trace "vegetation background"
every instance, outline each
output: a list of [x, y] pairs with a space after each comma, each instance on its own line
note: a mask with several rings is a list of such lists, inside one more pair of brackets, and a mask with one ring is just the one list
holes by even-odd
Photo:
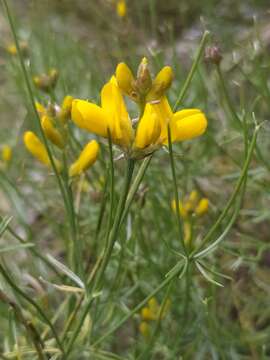
[[[232, 211], [218, 223], [212, 240], [225, 235], [216, 251], [209, 253], [203, 267], [199, 268], [193, 264], [181, 279], [175, 278], [154, 295], [158, 305], [167, 310], [146, 322], [140, 309], [147, 308], [151, 293], [163, 283], [165, 276], [181, 259], [178, 254], [181, 249], [176, 218], [171, 206], [175, 191], [169, 153], [163, 149], [154, 154], [119, 234], [106, 274], [102, 293], [96, 293], [97, 301], [80, 323], [86, 302], [79, 281], [69, 269], [66, 251], [70, 228], [59, 189], [52, 173], [27, 153], [22, 142], [23, 131], [36, 128], [33, 111], [18, 56], [9, 53], [6, 48], [14, 42], [4, 7], [0, 11], [0, 146], [9, 145], [12, 149], [12, 158], [8, 163], [2, 158], [0, 173], [0, 265], [0, 358], [9, 359], [213, 359], [270, 359], [270, 241], [269, 237], [270, 165], [269, 109], [270, 99], [269, 75], [270, 65], [270, 6], [267, 0], [207, 1], [151, 0], [126, 1], [127, 11], [121, 18], [117, 13], [117, 2], [112, 0], [9, 0], [9, 5], [19, 40], [28, 42], [29, 54], [25, 62], [29, 78], [55, 67], [59, 72], [59, 79], [53, 93], [47, 94], [32, 86], [35, 99], [44, 104], [55, 102], [60, 104], [66, 94], [99, 102], [100, 87], [110, 78], [119, 62], [124, 61], [135, 71], [143, 56], [147, 57], [154, 75], [165, 65], [171, 65], [176, 76], [168, 96], [171, 104], [175, 103], [192, 65], [204, 31], [210, 31], [206, 46], [217, 46], [222, 56], [220, 66], [201, 57], [179, 108], [201, 108], [208, 118], [208, 129], [203, 136], [193, 141], [174, 145], [174, 159], [179, 195], [184, 200], [192, 190], [209, 199], [209, 212], [195, 221], [194, 230], [197, 247], [225, 207], [240, 178], [244, 183], [236, 194], [240, 200], [233, 199]], [[110, 155], [107, 144], [104, 140], [100, 159], [74, 186], [74, 200], [83, 256], [79, 260], [84, 266], [86, 279], [92, 273], [104, 247], [104, 239], [109, 216], [109, 189]], [[116, 204], [123, 188], [123, 161], [114, 161]], [[255, 124], [261, 124], [248, 173], [241, 170], [251, 148]], [[93, 136], [72, 127], [72, 132], [80, 144], [84, 144]], [[64, 356], [51, 327], [48, 318], [68, 354]], [[136, 108], [129, 103], [131, 114], [137, 117]], [[114, 149], [115, 157], [120, 150]]]

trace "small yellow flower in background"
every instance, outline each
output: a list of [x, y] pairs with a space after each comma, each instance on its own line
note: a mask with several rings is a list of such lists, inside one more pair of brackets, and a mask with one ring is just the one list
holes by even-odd
[[70, 166], [69, 171], [69, 176], [72, 177], [79, 175], [84, 171], [88, 169], [96, 160], [99, 152], [99, 147], [98, 143], [94, 140], [92, 140], [86, 145], [80, 154], [77, 160]]
[[1, 151], [2, 158], [3, 162], [7, 164], [11, 161], [12, 157], [12, 148], [8, 145], [3, 145]]
[[[167, 300], [163, 308], [163, 310], [162, 307], [158, 302], [154, 296], [153, 298], [152, 298], [148, 301], [147, 306], [143, 307], [141, 311], [141, 318], [142, 320], [139, 326], [139, 330], [143, 336], [148, 337], [150, 333], [150, 327], [149, 322], [152, 321], [156, 321], [159, 319], [163, 319], [168, 312], [171, 302], [170, 300]], [[161, 315], [161, 310], [162, 310], [162, 314]]]
[[59, 130], [56, 129], [53, 123], [53, 119], [46, 115], [44, 115], [41, 120], [41, 125], [45, 135], [53, 144], [62, 149], [63, 149], [65, 145], [65, 141]]
[[118, 0], [116, 4], [116, 8], [117, 14], [120, 18], [124, 18], [126, 16], [127, 12], [127, 8], [126, 1], [124, 0]]
[[[209, 201], [207, 198], [203, 198], [199, 199], [199, 195], [197, 191], [193, 190], [189, 195], [184, 201], [185, 202], [179, 201], [179, 208], [180, 214], [184, 219], [188, 219], [191, 215], [201, 216], [208, 212], [209, 205]], [[172, 200], [171, 206], [174, 212], [176, 212], [176, 204], [175, 200], [176, 199]]]
[[197, 216], [201, 216], [208, 212], [209, 204], [209, 200], [206, 198], [202, 198], [199, 203], [195, 209], [195, 212]]
[[[29, 47], [27, 42], [25, 41], [20, 41], [19, 44], [20, 51], [22, 56], [24, 57], [28, 57], [29, 53]], [[17, 56], [18, 52], [17, 51], [16, 45], [13, 43], [11, 44], [10, 44], [6, 47], [6, 51], [11, 55], [13, 56]]]
[[35, 105], [36, 109], [40, 117], [42, 117], [42, 116], [47, 114], [47, 110], [42, 104], [37, 101], [36, 100]]
[[150, 326], [146, 321], [142, 321], [139, 325], [139, 330], [142, 335], [146, 338], [148, 338], [150, 335]]
[[[45, 165], [50, 167], [51, 165], [50, 159], [46, 149], [44, 145], [36, 135], [31, 131], [28, 131], [24, 133], [24, 143], [28, 151], [37, 159], [42, 163]], [[54, 162], [58, 170], [60, 171], [61, 167], [61, 166], [60, 162], [56, 159], [54, 159]]]
[[45, 74], [37, 75], [33, 77], [33, 81], [36, 87], [45, 92], [50, 92], [56, 85], [59, 75], [58, 69], [52, 68]]
[[[126, 64], [122, 63], [117, 66], [116, 73], [116, 77], [113, 76], [109, 82], [105, 84], [101, 91], [101, 106], [83, 100], [75, 99], [72, 103], [72, 108], [71, 117], [75, 124], [81, 128], [100, 136], [107, 138], [109, 132], [113, 143], [121, 147], [130, 156], [136, 158], [141, 158], [154, 151], [163, 145], [168, 145], [168, 125], [170, 126], [172, 142], [182, 141], [192, 139], [203, 134], [207, 126], [207, 121], [205, 115], [198, 109], [186, 109], [173, 113], [168, 101], [164, 94], [171, 84], [172, 78], [172, 72], [169, 67], [164, 67], [154, 80], [154, 89], [147, 66], [147, 60], [144, 58], [140, 64], [137, 79], [135, 79], [131, 71]], [[122, 93], [128, 95], [141, 105], [144, 111], [135, 130], [134, 130], [126, 108]], [[151, 98], [157, 99], [142, 105], [150, 91]]]

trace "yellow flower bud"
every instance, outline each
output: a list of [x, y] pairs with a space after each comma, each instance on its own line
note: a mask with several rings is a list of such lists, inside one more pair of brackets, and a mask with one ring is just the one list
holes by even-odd
[[42, 117], [41, 124], [43, 130], [47, 138], [55, 145], [62, 149], [64, 148], [65, 144], [63, 137], [59, 131], [54, 127], [53, 122], [51, 118], [45, 115], [45, 116]]
[[189, 201], [193, 203], [194, 204], [198, 201], [199, 195], [197, 191], [195, 190], [191, 191], [191, 192], [189, 196]]
[[126, 1], [124, 0], [118, 0], [116, 7], [117, 13], [117, 15], [121, 18], [125, 17], [127, 12], [127, 10]]
[[202, 198], [199, 203], [195, 210], [195, 212], [197, 216], [201, 216], [205, 214], [208, 210], [209, 206], [209, 200], [206, 198]]
[[142, 319], [147, 320], [156, 320], [157, 318], [158, 313], [157, 315], [157, 313], [152, 311], [153, 310], [148, 307], [144, 307], [141, 311], [141, 315]]
[[[180, 200], [179, 203], [179, 209], [180, 215], [184, 218], [186, 218], [188, 215], [188, 209], [185, 205], [187, 204], [183, 204]], [[172, 199], [171, 205], [172, 209], [176, 214], [176, 203], [175, 199], [173, 201]]]
[[[49, 157], [46, 149], [44, 145], [36, 135], [31, 131], [28, 131], [24, 133], [24, 143], [28, 151], [36, 158], [42, 163], [48, 166], [51, 166], [50, 158]], [[54, 162], [58, 170], [60, 170], [61, 166], [60, 162], [56, 159], [54, 159]]]
[[140, 94], [145, 95], [151, 88], [152, 84], [152, 80], [148, 65], [148, 61], [146, 57], [144, 57], [141, 62], [138, 68], [137, 73], [136, 87]]
[[173, 72], [171, 67], [170, 66], [166, 66], [161, 69], [161, 70], [157, 75], [153, 81], [151, 90], [148, 92], [146, 100], [149, 101], [159, 100], [171, 86], [173, 79]]
[[[21, 54], [23, 57], [27, 57], [29, 54], [29, 48], [27, 42], [23, 41], [21, 41], [20, 43], [19, 41], [19, 46]], [[9, 44], [6, 48], [6, 50], [10, 55], [15, 56], [18, 54], [17, 49], [15, 44]]]
[[8, 145], [3, 145], [2, 150], [2, 159], [5, 163], [9, 163], [12, 157], [12, 150], [10, 146]]
[[40, 117], [44, 116], [45, 114], [46, 116], [47, 111], [45, 107], [40, 103], [37, 101], [36, 100], [35, 105], [36, 109]]
[[119, 63], [116, 69], [116, 78], [118, 86], [120, 89], [125, 95], [132, 96], [133, 92], [134, 92], [133, 85], [135, 81], [134, 77], [131, 70], [130, 69], [126, 64], [122, 62], [123, 63]]
[[139, 330], [142, 335], [147, 338], [150, 336], [150, 327], [148, 323], [144, 321], [142, 322], [141, 322], [139, 326]]
[[157, 313], [159, 310], [159, 305], [155, 297], [152, 297], [148, 302], [149, 309], [154, 313]]
[[73, 97], [69, 95], [65, 96], [62, 103], [61, 108], [59, 115], [59, 117], [64, 124], [67, 121], [71, 114], [71, 110], [72, 106]]
[[184, 241], [185, 245], [188, 246], [190, 245], [192, 233], [191, 230], [191, 225], [189, 221], [184, 221], [183, 225]]
[[84, 171], [88, 169], [96, 160], [98, 155], [99, 150], [99, 146], [97, 142], [93, 140], [86, 145], [80, 154], [77, 160], [70, 166], [69, 171], [69, 176], [71, 177], [79, 175]]
[[43, 74], [39, 76], [35, 76], [33, 77], [33, 81], [36, 87], [46, 92], [48, 92], [56, 86], [57, 81], [59, 74], [58, 70], [57, 70], [53, 68], [49, 70], [48, 74]]

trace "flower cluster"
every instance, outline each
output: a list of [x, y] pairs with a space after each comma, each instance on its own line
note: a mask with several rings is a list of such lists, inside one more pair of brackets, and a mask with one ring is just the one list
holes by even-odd
[[[168, 144], [168, 126], [170, 129], [171, 137], [171, 141], [175, 142], [192, 139], [203, 134], [207, 126], [207, 121], [205, 115], [198, 109], [186, 109], [173, 113], [165, 94], [171, 85], [173, 77], [172, 71], [170, 67], [166, 66], [161, 70], [153, 80], [149, 72], [147, 60], [144, 58], [139, 66], [136, 79], [126, 64], [121, 63], [117, 66], [116, 73], [103, 87], [101, 91], [101, 105], [99, 106], [93, 103], [79, 99], [75, 99], [72, 104], [72, 119], [77, 126], [90, 132], [105, 138], [111, 137], [112, 142], [120, 147], [124, 152], [126, 156], [134, 158], [141, 158], [153, 152], [162, 146]], [[129, 116], [125, 103], [123, 95], [127, 95], [138, 104], [141, 113], [138, 121], [132, 121]]]
[[59, 73], [57, 69], [53, 68], [46, 73], [39, 75], [34, 76], [33, 79], [34, 85], [39, 89], [45, 92], [50, 92], [56, 85], [59, 75]]
[[[67, 122], [70, 117], [71, 107], [73, 99], [72, 97], [68, 95], [64, 99], [61, 106], [55, 105], [50, 105], [46, 107], [37, 102], [35, 106], [40, 117], [41, 126], [45, 136], [59, 151], [65, 151], [67, 143], [68, 132], [67, 129]], [[87, 144], [85, 146], [77, 158], [69, 167], [69, 176], [73, 177], [80, 174], [87, 169], [96, 161], [99, 150], [99, 145], [94, 139]], [[51, 160], [47, 151], [46, 147], [36, 134], [31, 131], [27, 131], [24, 135], [24, 143], [29, 152], [42, 163], [50, 167], [51, 165]], [[56, 157], [52, 158], [58, 172], [62, 171], [62, 163]]]
[[141, 320], [139, 327], [139, 330], [141, 334], [145, 337], [149, 337], [150, 333], [150, 322], [152, 321], [156, 321], [160, 319], [163, 319], [168, 312], [171, 303], [170, 300], [167, 300], [163, 308], [162, 310], [162, 308], [157, 301], [156, 298], [152, 297], [148, 302], [147, 306], [143, 307], [140, 314]]
[[[184, 221], [183, 226], [184, 224], [184, 240], [187, 245], [191, 244], [192, 236], [193, 219], [204, 215], [208, 212], [209, 204], [209, 200], [204, 197], [200, 199], [197, 191], [193, 190], [183, 202], [180, 200], [178, 205], [180, 214]], [[176, 202], [174, 199], [171, 204], [173, 210], [175, 213], [177, 209], [176, 206]]]

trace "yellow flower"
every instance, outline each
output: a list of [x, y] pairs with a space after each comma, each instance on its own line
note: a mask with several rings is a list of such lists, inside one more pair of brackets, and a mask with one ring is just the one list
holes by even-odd
[[33, 77], [33, 81], [36, 87], [46, 92], [48, 92], [55, 87], [59, 76], [59, 73], [57, 69], [53, 68], [49, 70], [47, 74], [45, 74], [37, 75]]
[[[166, 97], [164, 95], [159, 99], [152, 102], [146, 103], [143, 114], [140, 120], [136, 130], [133, 130], [131, 121], [128, 114], [121, 92], [132, 96], [140, 79], [139, 77], [135, 80], [129, 68], [122, 62], [116, 69], [116, 78], [113, 76], [109, 82], [105, 84], [101, 92], [101, 106], [82, 100], [77, 99], [72, 102], [72, 112], [71, 116], [76, 125], [91, 132], [106, 138], [110, 132], [113, 143], [122, 147], [126, 151], [134, 157], [140, 157], [152, 152], [161, 146], [168, 144], [168, 124], [171, 131], [171, 136], [172, 142], [188, 140], [203, 134], [207, 126], [207, 121], [205, 116], [199, 109], [186, 109], [173, 113]], [[157, 76], [155, 80], [158, 85], [165, 91], [171, 81], [168, 68], [165, 67]], [[143, 93], [137, 93], [139, 99]], [[146, 66], [142, 61], [141, 65]]]
[[133, 131], [131, 121], [127, 112], [123, 98], [114, 77], [106, 84], [105, 84], [101, 92], [101, 106], [82, 100], [74, 100], [72, 104], [72, 119], [76, 125], [93, 133], [101, 136], [107, 138], [109, 133], [114, 143], [124, 148], [129, 148], [133, 139]]
[[[199, 200], [199, 195], [197, 191], [193, 190], [188, 197], [184, 202], [180, 201], [179, 202], [179, 208], [180, 214], [183, 218], [184, 219], [188, 219], [190, 215], [194, 214], [198, 216], [202, 216], [203, 215], [208, 211], [209, 203], [208, 199], [207, 198], [203, 198]], [[173, 199], [171, 205], [174, 212], [176, 212], [176, 203]], [[189, 233], [188, 225], [186, 225], [186, 232], [184, 228], [184, 232]], [[185, 222], [184, 225], [185, 227]]]
[[116, 6], [117, 15], [121, 18], [125, 17], [127, 13], [127, 8], [126, 1], [124, 0], [118, 0]]
[[[27, 42], [24, 41], [20, 41], [19, 44], [20, 51], [23, 57], [27, 57], [29, 54], [29, 48]], [[17, 51], [16, 45], [12, 43], [13, 44], [9, 44], [6, 48], [6, 50], [10, 55], [15, 56], [16, 56], [18, 52]]]
[[97, 142], [93, 140], [86, 145], [80, 154], [77, 160], [70, 166], [69, 171], [69, 176], [71, 177], [79, 175], [84, 171], [88, 169], [96, 160], [98, 155], [99, 150], [99, 146]]
[[209, 200], [206, 198], [202, 198], [199, 203], [195, 209], [195, 212], [197, 216], [201, 216], [205, 214], [208, 210], [209, 206]]
[[2, 150], [2, 159], [5, 163], [9, 163], [11, 161], [12, 155], [12, 148], [8, 145], [3, 145]]
[[37, 101], [36, 100], [35, 105], [36, 109], [40, 117], [41, 117], [47, 114], [47, 110], [42, 104]]
[[139, 326], [139, 330], [142, 335], [146, 338], [148, 338], [150, 335], [150, 327], [148, 323], [144, 321], [142, 321]]
[[[31, 131], [28, 131], [24, 133], [24, 143], [28, 151], [43, 164], [49, 166], [51, 166], [50, 158], [49, 157], [46, 149], [44, 145], [36, 135]], [[54, 162], [58, 170], [60, 170], [61, 166], [60, 162], [56, 159], [54, 159]]]
[[64, 138], [63, 137], [59, 131], [60, 130], [57, 130], [53, 124], [53, 120], [49, 117], [50, 116], [44, 115], [41, 120], [41, 125], [44, 132], [46, 136], [53, 144], [62, 149], [64, 148], [65, 144]]

